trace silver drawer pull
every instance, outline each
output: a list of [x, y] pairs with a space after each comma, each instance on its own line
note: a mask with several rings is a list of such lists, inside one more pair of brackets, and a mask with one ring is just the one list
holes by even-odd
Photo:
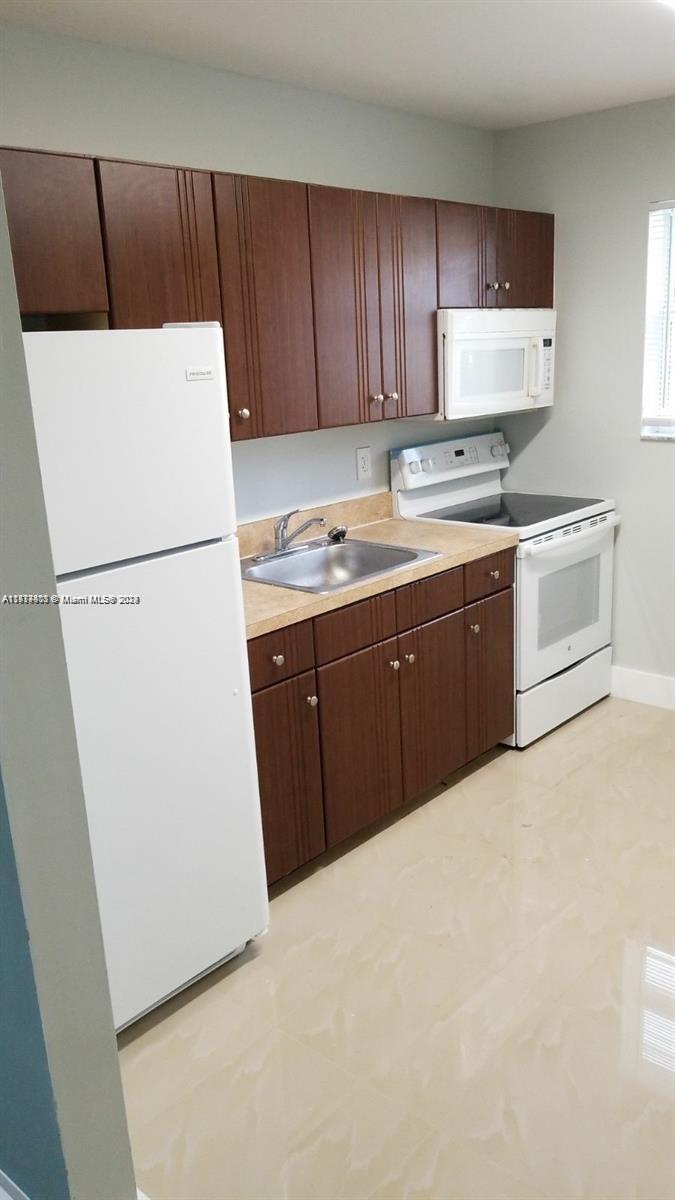
[[494, 580], [498, 580], [500, 577], [500, 573], [499, 569], [494, 570], [490, 571], [490, 577], [494, 579]]
[[411, 665], [415, 663], [415, 659], [416, 657], [414, 653], [411, 653], [404, 656], [407, 663], [411, 664]]
[[472, 633], [477, 634], [480, 632], [480, 625], [478, 624], [473, 624], [469, 627]]
[[306, 702], [310, 707], [315, 708], [318, 706], [318, 698], [316, 695], [306, 696]]
[[508, 291], [509, 290], [511, 285], [509, 281], [504, 281], [503, 286], [504, 290]]
[[393, 670], [398, 671], [400, 668], [400, 660], [390, 660], [389, 665]]
[[243, 408], [238, 411], [238, 416], [243, 420], [250, 420], [250, 410], [247, 408]]
[[276, 654], [272, 656], [272, 663], [279, 667], [283, 666], [285, 662], [285, 656], [282, 654]]
[[385, 399], [394, 401], [394, 402], [398, 401], [399, 397], [398, 393], [396, 391], [386, 394]]

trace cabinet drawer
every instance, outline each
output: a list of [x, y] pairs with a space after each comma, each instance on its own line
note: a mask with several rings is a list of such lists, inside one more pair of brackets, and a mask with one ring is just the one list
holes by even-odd
[[514, 550], [509, 548], [466, 564], [464, 569], [465, 575], [465, 603], [468, 604], [511, 586], [514, 581]]
[[397, 631], [401, 632], [445, 615], [463, 606], [463, 583], [462, 568], [458, 567], [451, 570], [404, 586], [396, 590], [396, 611]]
[[249, 641], [248, 648], [251, 688], [254, 692], [312, 668], [315, 664], [312, 621], [305, 621], [262, 636]]
[[317, 665], [321, 666], [394, 636], [396, 632], [396, 610], [394, 592], [388, 592], [357, 603], [342, 609], [314, 618], [314, 634]]

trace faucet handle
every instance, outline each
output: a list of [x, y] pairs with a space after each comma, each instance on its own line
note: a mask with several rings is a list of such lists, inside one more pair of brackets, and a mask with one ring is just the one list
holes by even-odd
[[348, 531], [348, 527], [345, 525], [337, 525], [328, 532], [327, 536], [330, 541], [337, 543], [342, 543], [346, 538]]
[[294, 509], [281, 515], [275, 523], [275, 528], [283, 528], [288, 522], [292, 516], [297, 514], [300, 510], [298, 509]]

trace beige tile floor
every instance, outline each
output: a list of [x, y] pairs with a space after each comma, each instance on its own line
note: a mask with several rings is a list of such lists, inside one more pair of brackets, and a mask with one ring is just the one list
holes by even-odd
[[501, 750], [432, 794], [432, 798], [281, 891], [271, 903], [270, 933], [235, 963], [215, 973], [120, 1038], [123, 1079], [139, 1185], [152, 1200], [604, 1200], [671, 1200], [675, 1195], [673, 1168], [675, 1017], [673, 714], [609, 699], [523, 752]]

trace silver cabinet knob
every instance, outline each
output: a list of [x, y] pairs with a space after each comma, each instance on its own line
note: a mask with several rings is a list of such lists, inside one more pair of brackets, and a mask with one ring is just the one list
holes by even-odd
[[318, 706], [318, 698], [316, 695], [306, 696], [306, 702], [310, 707], [315, 708]]
[[272, 663], [275, 665], [280, 667], [284, 665], [285, 661], [285, 656], [282, 654], [276, 654], [272, 656]]
[[477, 634], [480, 632], [480, 625], [478, 624], [473, 624], [469, 626], [472, 633]]
[[405, 655], [405, 661], [411, 665], [415, 663], [416, 657], [414, 653], [410, 653]]
[[238, 411], [238, 416], [243, 420], [250, 420], [250, 410], [247, 408], [243, 408]]
[[488, 283], [488, 289], [492, 289], [493, 290], [498, 291], [500, 287], [500, 283], [498, 281], [494, 281], [496, 282]]
[[384, 398], [385, 400], [384, 394], [376, 394], [370, 397], [373, 402], [379, 405], [384, 403]]
[[389, 665], [393, 670], [398, 671], [400, 668], [400, 660], [390, 660]]
[[394, 401], [394, 402], [398, 401], [399, 397], [398, 393], [396, 391], [386, 394], [385, 399]]
[[490, 577], [494, 579], [494, 580], [498, 580], [500, 577], [500, 573], [499, 569], [494, 570], [490, 571]]
[[505, 281], [502, 286], [503, 286], [504, 290], [508, 291], [509, 290], [511, 286], [509, 281]]

